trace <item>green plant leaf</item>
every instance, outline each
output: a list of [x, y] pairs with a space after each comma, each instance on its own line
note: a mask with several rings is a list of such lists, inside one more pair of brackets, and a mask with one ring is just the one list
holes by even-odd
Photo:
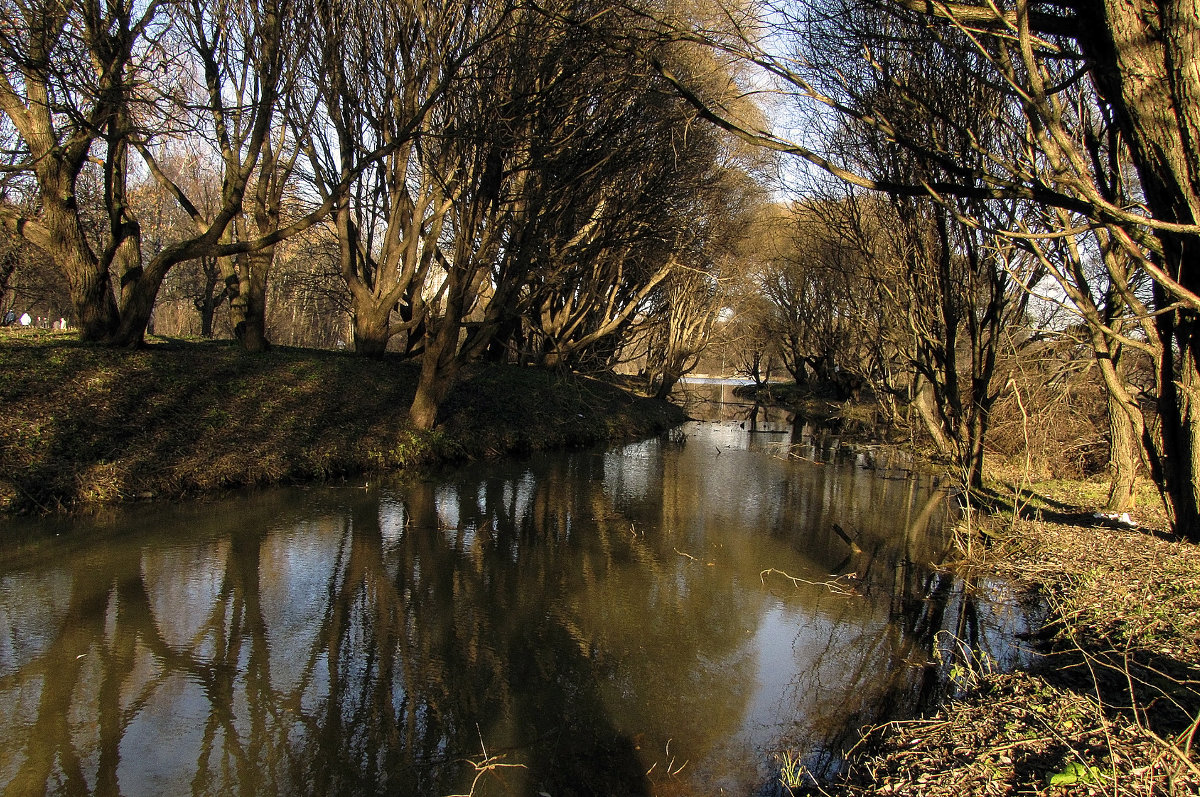
[[1075, 761], [1066, 765], [1062, 771], [1049, 776], [1049, 783], [1050, 787], [1059, 786], [1074, 785], [1079, 783], [1092, 784], [1098, 783], [1101, 775], [1100, 769], [1096, 767], [1088, 767]]

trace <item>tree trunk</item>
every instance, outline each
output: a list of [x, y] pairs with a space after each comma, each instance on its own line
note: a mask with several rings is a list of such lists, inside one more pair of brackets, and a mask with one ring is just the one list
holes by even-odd
[[215, 337], [214, 324], [216, 305], [216, 299], [210, 295], [204, 301], [202, 307], [199, 308], [201, 319], [201, 336], [208, 339], [212, 339]]
[[519, 315], [511, 314], [506, 317], [498, 324], [492, 339], [486, 348], [483, 358], [488, 362], [501, 363], [516, 363], [520, 361], [522, 320]]
[[[44, 216], [50, 239], [47, 253], [61, 265], [75, 310], [80, 337], [83, 341], [96, 342], [106, 341], [117, 329], [119, 314], [108, 270], [100, 264], [79, 227], [78, 219], [72, 209], [44, 199]], [[43, 195], [51, 193], [43, 189]]]
[[269, 349], [270, 345], [266, 332], [266, 283], [274, 257], [274, 247], [268, 247], [262, 250], [245, 254], [237, 258], [237, 292], [230, 298], [230, 313], [235, 335], [244, 350], [251, 353], [260, 353]]
[[[76, 186], [78, 165], [72, 166], [59, 149], [43, 147], [34, 167], [38, 184], [44, 235], [31, 237], [24, 224], [19, 224], [10, 231], [25, 238], [57, 262], [65, 276], [81, 340], [91, 342], [105, 341], [116, 330], [119, 315], [108, 269], [102, 265], [89, 243], [80, 222]], [[47, 129], [39, 131], [49, 138], [53, 134], [46, 117]], [[27, 227], [37, 230], [36, 224]]]
[[142, 346], [150, 321], [161, 280], [153, 280], [142, 273], [140, 268], [127, 275], [131, 280], [124, 290], [119, 322], [115, 331], [107, 341], [112, 346], [133, 347]]
[[1121, 373], [1119, 348], [1114, 348], [1102, 330], [1093, 328], [1092, 338], [1096, 359], [1106, 390], [1106, 400], [1109, 419], [1109, 459], [1110, 489], [1105, 509], [1109, 512], [1128, 512], [1135, 508], [1135, 481], [1139, 465], [1143, 460], [1144, 417], [1136, 400], [1131, 394]]
[[920, 418], [926, 430], [932, 438], [939, 454], [944, 457], [953, 458], [956, 453], [956, 448], [945, 432], [935, 413], [934, 403], [933, 388], [927, 379], [919, 375], [916, 378], [915, 395], [911, 405]]
[[763, 385], [763, 380], [760, 372], [762, 357], [761, 353], [756, 347], [752, 355], [748, 368], [748, 375], [752, 380], [756, 388], [761, 388]]
[[409, 410], [410, 421], [418, 429], [429, 431], [436, 425], [438, 412], [454, 385], [457, 376], [458, 368], [452, 353], [449, 357], [441, 356], [444, 344], [427, 347], [422, 359], [422, 365], [415, 396]]
[[1200, 372], [1197, 367], [1196, 356], [1200, 346], [1195, 319], [1181, 317], [1173, 320], [1168, 316], [1160, 316], [1160, 327], [1175, 333], [1163, 335], [1164, 341], [1176, 341], [1179, 348], [1179, 370], [1175, 373], [1175, 362], [1169, 353], [1172, 347], [1168, 344], [1163, 347], [1166, 353], [1160, 358], [1159, 406], [1162, 450], [1158, 458], [1160, 472], [1169, 502], [1175, 531], [1193, 541], [1200, 542], [1200, 417]]
[[218, 285], [222, 285], [224, 281], [216, 268], [215, 259], [211, 258], [203, 258], [202, 266], [205, 277], [204, 293], [194, 300], [194, 305], [200, 316], [201, 324], [201, 335], [206, 338], [211, 339], [215, 336], [214, 325], [216, 310], [222, 299], [229, 292], [224, 286], [220, 291], [216, 291]]
[[390, 337], [390, 308], [382, 309], [376, 306], [365, 307], [357, 306], [353, 314], [354, 347], [357, 354], [369, 357], [383, 357]]
[[449, 390], [449, 386], [444, 384], [435, 377], [426, 380], [423, 368], [421, 378], [418, 383], [417, 391], [409, 410], [409, 415], [414, 428], [429, 431], [436, 425], [438, 411]]
[[1116, 513], [1132, 511], [1135, 506], [1135, 480], [1140, 459], [1138, 453], [1141, 438], [1129, 416], [1116, 398], [1110, 393], [1108, 399], [1109, 426], [1110, 430], [1109, 457], [1110, 490], [1105, 508], [1107, 512]]
[[77, 319], [80, 339], [86, 342], [99, 342], [108, 340], [117, 329], [118, 313], [108, 272], [97, 269], [94, 263], [78, 262], [84, 258], [72, 253], [61, 257]]
[[[1082, 17], [1080, 43], [1094, 64], [1093, 74], [1098, 93], [1111, 105], [1129, 147], [1151, 213], [1156, 220], [1193, 226], [1200, 220], [1200, 72], [1195, 69], [1196, 52], [1200, 52], [1200, 27], [1195, 20], [1195, 4], [1190, 0], [1105, 0], [1088, 8], [1097, 18]], [[1156, 471], [1169, 501], [1175, 530], [1192, 541], [1200, 542], [1200, 384], [1196, 360], [1200, 352], [1195, 311], [1184, 308], [1158, 316], [1162, 344], [1158, 367], [1159, 408], [1162, 450], [1154, 456]], [[1200, 247], [1194, 237], [1162, 230], [1155, 232], [1164, 252], [1156, 263], [1189, 293], [1200, 295]], [[1155, 294], [1157, 309], [1166, 309], [1174, 300], [1165, 287], [1157, 285]], [[1177, 374], [1174, 357], [1181, 359]]]
[[983, 489], [983, 468], [985, 452], [984, 444], [990, 420], [991, 402], [985, 399], [974, 402], [970, 412], [971, 416], [967, 425], [967, 436], [963, 443], [964, 454], [962, 461], [965, 482], [969, 489], [976, 491]]
[[675, 386], [678, 382], [680, 378], [663, 372], [661, 379], [653, 398], [664, 401], [668, 400]]
[[415, 396], [409, 412], [412, 423], [417, 429], [430, 430], [436, 425], [438, 411], [453, 387], [463, 364], [459, 349], [462, 316], [465, 303], [459, 274], [452, 271], [448, 277], [449, 281], [445, 311], [442, 318], [430, 320], [428, 324], [429, 331], [421, 363], [421, 371]]
[[239, 307], [231, 302], [231, 315], [234, 320], [234, 333], [243, 350], [250, 353], [261, 353], [267, 351], [270, 347], [265, 328], [265, 296], [251, 294], [245, 301], [244, 306]]

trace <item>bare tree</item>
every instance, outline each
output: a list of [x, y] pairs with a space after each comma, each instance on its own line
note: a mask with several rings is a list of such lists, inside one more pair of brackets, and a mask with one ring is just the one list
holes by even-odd
[[[381, 355], [394, 335], [407, 332], [414, 341], [419, 338], [427, 302], [435, 299], [440, 289], [434, 282], [435, 262], [445, 220], [460, 185], [454, 174], [437, 171], [422, 149], [445, 127], [457, 123], [446, 112], [447, 92], [462, 75], [464, 65], [504, 28], [508, 10], [464, 0], [434, 10], [399, 4], [386, 5], [313, 3], [311, 13], [317, 39], [307, 72], [317, 98], [317, 121], [310, 139], [309, 154], [319, 191], [333, 204], [335, 223], [341, 244], [341, 270], [352, 297], [356, 350], [366, 355]], [[400, 324], [392, 318], [400, 310]]]
[[[0, 34], [4, 78], [0, 86], [0, 109], [12, 127], [16, 149], [6, 173], [6, 183], [37, 192], [36, 212], [22, 213], [20, 205], [5, 201], [0, 211], [6, 227], [47, 252], [67, 276], [82, 337], [121, 345], [140, 344], [163, 280], [172, 267], [191, 258], [227, 256], [262, 249], [316, 221], [327, 210], [319, 208], [287, 228], [274, 229], [268, 236], [234, 242], [230, 231], [279, 113], [280, 92], [297, 48], [295, 20], [288, 0], [247, 1], [216, 6], [202, 3], [96, 4], [13, 3]], [[130, 195], [131, 159], [139, 156], [193, 222], [189, 235], [162, 246], [149, 258], [143, 250], [141, 227]], [[198, 134], [210, 142], [220, 165], [220, 194], [208, 209], [158, 163], [176, 137]], [[104, 227], [97, 236], [77, 198], [81, 177], [93, 158], [102, 172]]]
[[[108, 271], [136, 257], [136, 226], [126, 212], [124, 179], [135, 77], [143, 48], [159, 24], [160, 5], [154, 2], [136, 9], [130, 4], [36, 2], [6, 2], [0, 11], [0, 109], [13, 132], [0, 217], [6, 229], [45, 251], [64, 270], [75, 306], [76, 320], [85, 339], [105, 339], [116, 332], [120, 315]], [[79, 176], [93, 151], [104, 160], [111, 240], [97, 252], [81, 219], [76, 189]], [[12, 202], [7, 190], [18, 183], [37, 191], [37, 208]]]

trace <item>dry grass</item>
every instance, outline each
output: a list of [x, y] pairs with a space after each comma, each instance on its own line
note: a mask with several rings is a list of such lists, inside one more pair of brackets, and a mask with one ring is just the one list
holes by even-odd
[[949, 703], [932, 719], [887, 724], [874, 729], [864, 742], [873, 752], [858, 758], [837, 792], [848, 795], [888, 794], [936, 796], [1033, 794], [1042, 795], [1077, 794], [1178, 795], [1195, 794], [1200, 781], [1158, 738], [1133, 723], [1114, 721], [1093, 697], [1054, 687], [1041, 677], [1019, 674], [985, 676], [981, 687]]
[[440, 428], [429, 434], [412, 429], [406, 416], [418, 375], [413, 365], [396, 360], [369, 361], [344, 353], [278, 348], [264, 355], [247, 355], [229, 343], [160, 341], [134, 352], [79, 344], [66, 334], [27, 330], [0, 330], [0, 488], [0, 513], [71, 510], [137, 499], [180, 496], [234, 487], [326, 478], [330, 476], [407, 468], [428, 463], [587, 443], [661, 430], [682, 420], [682, 412], [665, 404], [637, 398], [613, 386], [563, 373], [503, 367], [480, 368], [461, 383], [448, 401]]

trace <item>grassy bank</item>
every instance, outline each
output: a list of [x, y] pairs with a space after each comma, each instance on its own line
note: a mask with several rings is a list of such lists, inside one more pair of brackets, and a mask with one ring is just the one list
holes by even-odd
[[1134, 530], [1097, 521], [1091, 511], [1104, 502], [1102, 484], [1059, 482], [1035, 485], [1018, 496], [1017, 509], [974, 518], [975, 543], [958, 567], [965, 577], [1002, 577], [1041, 595], [1049, 607], [1049, 619], [1038, 641], [1048, 655], [1034, 671], [1003, 674], [978, 661], [963, 664], [956, 693], [935, 716], [873, 728], [852, 755], [848, 776], [824, 791], [842, 795], [1001, 795], [1012, 794], [1195, 795], [1200, 793], [1200, 744], [1196, 724], [1200, 719], [1200, 557], [1195, 546], [1169, 538], [1153, 495], [1144, 495], [1143, 526]]
[[277, 348], [264, 355], [247, 355], [229, 343], [158, 341], [140, 351], [118, 351], [80, 344], [63, 333], [8, 329], [0, 333], [0, 513], [72, 510], [129, 500], [177, 497], [226, 488], [307, 480], [568, 446], [653, 433], [682, 421], [683, 413], [670, 405], [636, 397], [609, 384], [560, 372], [484, 366], [469, 375], [448, 399], [439, 428], [430, 434], [410, 428], [405, 414], [415, 391], [417, 369], [400, 361], [368, 361], [343, 353]]

